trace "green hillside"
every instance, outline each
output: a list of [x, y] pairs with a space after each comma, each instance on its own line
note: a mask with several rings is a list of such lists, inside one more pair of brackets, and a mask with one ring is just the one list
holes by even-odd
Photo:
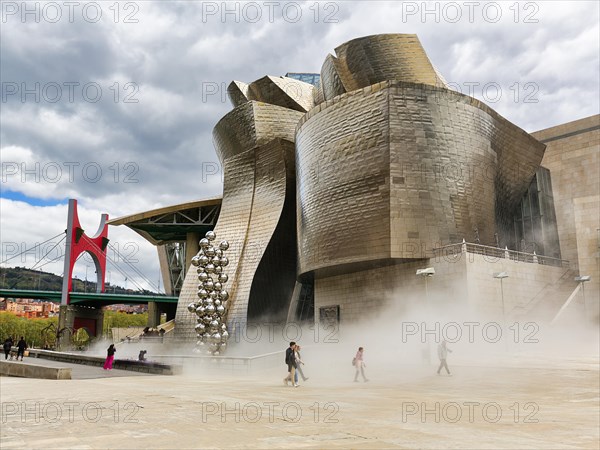
[[[0, 288], [7, 289], [26, 289], [50, 291], [62, 291], [62, 277], [51, 273], [18, 267], [14, 268], [0, 268]], [[86, 282], [77, 278], [73, 278], [73, 292], [96, 292], [96, 282], [90, 281]], [[146, 290], [138, 290], [126, 289], [120, 286], [114, 285], [109, 285], [107, 282], [105, 289], [107, 293], [118, 293], [122, 294], [133, 293], [138, 293], [146, 295], [151, 295], [157, 293]]]

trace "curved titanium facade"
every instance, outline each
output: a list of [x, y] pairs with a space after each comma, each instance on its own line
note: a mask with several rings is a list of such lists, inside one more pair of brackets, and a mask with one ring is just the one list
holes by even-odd
[[437, 71], [429, 59], [416, 35], [412, 34], [382, 34], [359, 38], [346, 42], [335, 49], [337, 57], [328, 55], [322, 67], [321, 79], [325, 100], [330, 100], [336, 96], [373, 85], [385, 81], [392, 80], [426, 84], [437, 86], [446, 87], [446, 83]]
[[381, 83], [345, 94], [316, 107], [303, 117], [296, 132], [298, 231], [300, 274], [355, 263], [423, 258], [425, 252], [442, 243], [470, 240], [476, 231], [483, 242], [493, 242], [498, 211], [510, 211], [519, 201], [541, 160], [545, 146], [477, 100], [446, 89], [420, 84], [392, 81]]
[[[254, 319], [278, 320], [285, 317], [288, 304], [298, 305], [308, 291], [315, 304], [329, 301], [329, 296], [320, 297], [329, 275], [342, 275], [334, 284], [339, 287], [353, 278], [349, 272], [427, 258], [434, 247], [463, 240], [491, 243], [521, 199], [542, 159], [545, 146], [477, 100], [450, 90], [429, 59], [415, 34], [385, 34], [354, 39], [336, 48], [336, 56], [328, 55], [323, 63], [318, 87], [287, 77], [266, 76], [251, 83], [232, 82], [227, 91], [235, 108], [220, 120], [213, 131], [214, 143], [224, 169], [224, 189], [221, 213], [215, 231], [219, 238], [230, 241], [228, 326]], [[193, 335], [194, 318], [184, 307], [196, 298], [196, 271], [189, 272], [182, 290], [177, 327], [184, 327], [187, 335]], [[303, 284], [294, 291], [297, 276]]]
[[[303, 113], [295, 110], [272, 104], [252, 100], [241, 103], [219, 121], [213, 131], [214, 144], [223, 167], [224, 175], [223, 199], [219, 219], [214, 231], [220, 239], [225, 239], [231, 244], [228, 253], [230, 263], [226, 270], [230, 277], [227, 286], [230, 296], [226, 319], [229, 330], [234, 330], [237, 324], [259, 316], [285, 317], [296, 278], [296, 242], [293, 227], [295, 220], [295, 167], [294, 152], [295, 128]], [[190, 339], [194, 336], [195, 316], [187, 311], [186, 306], [196, 299], [197, 274], [193, 267], [188, 272], [181, 292], [176, 319], [179, 337]], [[230, 88], [238, 102], [241, 83], [237, 83]], [[285, 258], [274, 257], [280, 246], [289, 255]], [[278, 280], [265, 283], [265, 279], [275, 276]], [[281, 231], [282, 225], [289, 229]]]

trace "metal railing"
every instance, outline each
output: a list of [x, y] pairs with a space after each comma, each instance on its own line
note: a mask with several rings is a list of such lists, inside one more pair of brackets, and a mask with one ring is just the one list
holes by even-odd
[[553, 266], [558, 267], [569, 268], [569, 261], [551, 257], [529, 253], [478, 244], [463, 242], [432, 249], [434, 257], [456, 256], [462, 253], [469, 253], [482, 255], [489, 258], [498, 259], [506, 259], [514, 261]]

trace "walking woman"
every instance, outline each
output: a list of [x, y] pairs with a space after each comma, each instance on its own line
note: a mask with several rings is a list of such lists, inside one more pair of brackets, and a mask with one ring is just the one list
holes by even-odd
[[364, 367], [367, 367], [366, 366], [363, 359], [363, 351], [364, 351], [363, 347], [359, 347], [359, 348], [353, 361], [353, 363], [356, 369], [355, 377], [354, 382], [358, 382], [359, 371], [365, 383], [369, 381], [365, 376], [364, 371]]
[[104, 364], [104, 370], [112, 370], [112, 367], [114, 359], [114, 355], [116, 351], [115, 347], [114, 349], [114, 344], [111, 344], [107, 350], [107, 356], [106, 360]]
[[302, 370], [301, 365], [305, 365], [301, 358], [300, 352], [301, 348], [301, 346], [297, 344], [294, 356], [295, 355], [297, 366], [295, 374], [295, 383], [298, 384], [298, 375], [299, 373], [303, 380], [304, 381], [308, 380], [308, 377], [305, 376]]

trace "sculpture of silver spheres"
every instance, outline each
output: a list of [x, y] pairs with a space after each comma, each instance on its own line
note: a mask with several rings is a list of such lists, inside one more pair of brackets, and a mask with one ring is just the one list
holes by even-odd
[[230, 262], [224, 254], [229, 248], [229, 244], [226, 240], [216, 244], [216, 234], [210, 230], [199, 243], [200, 249], [197, 255], [192, 258], [192, 265], [197, 268], [198, 278], [198, 299], [188, 305], [188, 310], [197, 315], [197, 324], [195, 328], [198, 339], [196, 345], [195, 352], [201, 352], [205, 348], [209, 354], [218, 355], [226, 347], [229, 336], [225, 322], [225, 318], [229, 296], [225, 286], [228, 281], [228, 276], [222, 271]]

